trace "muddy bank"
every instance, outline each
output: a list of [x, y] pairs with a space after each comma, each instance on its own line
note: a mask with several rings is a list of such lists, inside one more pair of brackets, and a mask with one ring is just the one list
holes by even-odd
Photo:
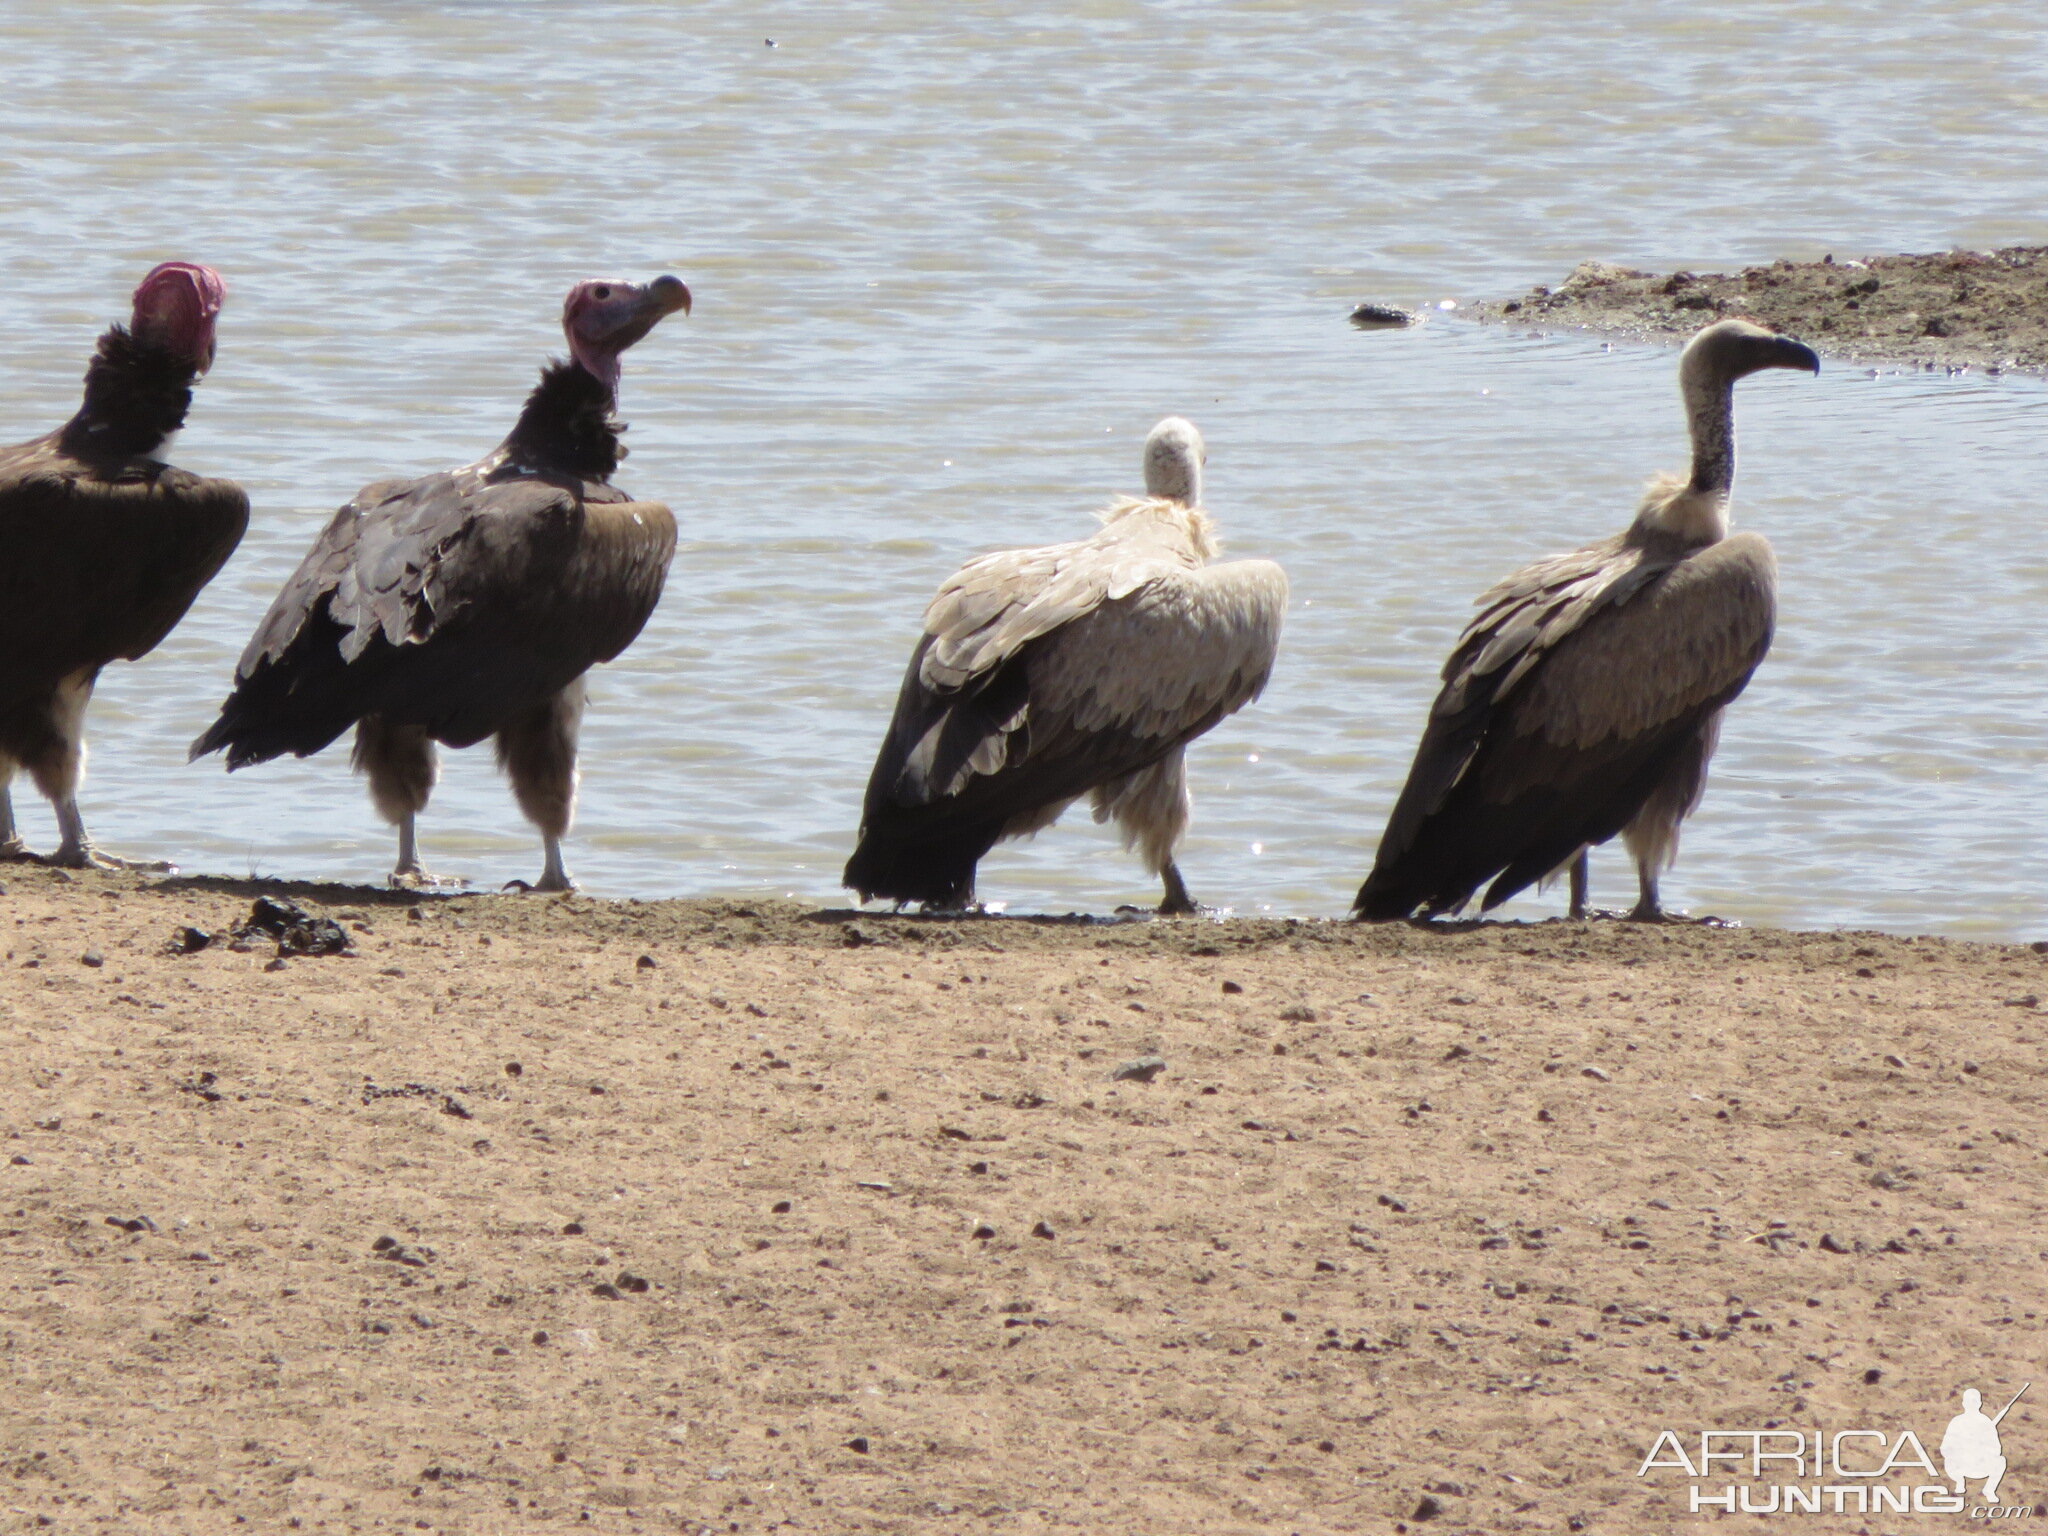
[[1525, 324], [1580, 327], [1641, 337], [1683, 337], [1721, 316], [1755, 318], [1846, 361], [1921, 369], [1975, 368], [2048, 372], [2048, 247], [2016, 247], [1989, 252], [1960, 251], [1773, 263], [1727, 274], [1654, 274], [1588, 260], [1554, 289], [1539, 286], [1521, 298], [1478, 305], [1482, 318]]
[[[1935, 939], [1558, 923], [1428, 930], [1280, 921], [1129, 923], [895, 919], [769, 903], [402, 896], [382, 891], [5, 869], [0, 903], [0, 1454], [8, 1529], [430, 1531], [1303, 1533], [1682, 1529], [1685, 1479], [1635, 1475], [1657, 1429], [1910, 1427], [1932, 1446], [1965, 1384], [2003, 1403], [2041, 1358], [2048, 954]], [[2015, 1494], [2048, 1490], [2048, 1408], [2029, 1394], [2004, 1424]], [[298, 899], [312, 923], [232, 937], [264, 893]], [[299, 954], [330, 922], [351, 954]]]

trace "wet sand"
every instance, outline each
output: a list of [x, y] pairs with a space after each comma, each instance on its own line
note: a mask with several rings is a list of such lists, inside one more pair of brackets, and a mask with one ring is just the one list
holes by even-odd
[[[0, 1175], [2, 1529], [83, 1531], [382, 1530], [1305, 1532], [1659, 1530], [1685, 1527], [1683, 1481], [1635, 1473], [1660, 1428], [1909, 1426], [1932, 1446], [1964, 1383], [2004, 1401], [2042, 1357], [2044, 953], [1937, 939], [1562, 922], [1421, 929], [1304, 922], [925, 920], [721, 902], [407, 896], [370, 890], [49, 871], [6, 868]], [[289, 893], [351, 934], [353, 956], [279, 959], [271, 942], [170, 953], [184, 926], [224, 935], [261, 892]], [[2048, 1406], [2029, 1395], [2005, 1423], [2012, 1493], [2037, 1502], [2048, 1476]]]
[[1637, 337], [1682, 337], [1724, 315], [1755, 318], [1843, 360], [1920, 369], [1978, 368], [2048, 372], [2048, 247], [2014, 247], [1994, 251], [1855, 256], [1832, 254], [1822, 262], [1778, 261], [1732, 274], [1650, 273], [1588, 259], [1554, 288], [1540, 286], [1522, 297], [1478, 306], [1483, 319], [1586, 328]]

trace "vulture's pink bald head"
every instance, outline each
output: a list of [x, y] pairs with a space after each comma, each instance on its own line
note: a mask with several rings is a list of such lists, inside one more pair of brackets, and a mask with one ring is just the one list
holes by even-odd
[[620, 378], [620, 353], [644, 337], [666, 316], [679, 310], [687, 314], [692, 304], [689, 290], [677, 277], [663, 276], [643, 285], [608, 279], [585, 280], [571, 289], [564, 304], [563, 328], [573, 356], [585, 370], [615, 390]]
[[137, 338], [168, 349], [189, 360], [202, 374], [211, 366], [215, 351], [215, 323], [225, 297], [225, 285], [217, 271], [202, 265], [172, 261], [157, 265], [134, 291], [131, 330]]

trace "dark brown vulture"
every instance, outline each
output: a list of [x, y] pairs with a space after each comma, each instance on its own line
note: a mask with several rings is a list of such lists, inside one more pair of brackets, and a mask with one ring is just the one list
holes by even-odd
[[865, 797], [859, 842], [843, 879], [865, 899], [883, 897], [945, 910], [973, 903], [977, 862], [997, 841], [1049, 827], [1073, 801], [1091, 792], [1097, 821], [1115, 820], [1164, 886], [1163, 914], [1196, 911], [1172, 856], [1192, 813], [1184, 769], [1184, 746], [1259, 695], [1273, 666], [1287, 601], [1287, 579], [1278, 564], [1256, 560], [1207, 565], [1219, 549], [1201, 502], [1202, 439], [1190, 422], [1171, 417], [1156, 426], [1144, 445], [1146, 498], [1118, 498], [1092, 538], [1054, 546], [997, 552], [972, 561], [944, 584], [931, 604]]
[[625, 452], [614, 412], [621, 354], [672, 312], [690, 310], [689, 290], [666, 275], [645, 286], [607, 279], [582, 282], [568, 293], [562, 319], [572, 358], [546, 366], [508, 438], [478, 463], [421, 478], [373, 482], [337, 513], [276, 599], [241, 658], [234, 687], [213, 726], [192, 745], [193, 758], [225, 747], [230, 770], [286, 754], [309, 756], [355, 725], [354, 766], [367, 773], [373, 803], [401, 831], [394, 885], [432, 883], [418, 858], [415, 823], [438, 777], [435, 741], [459, 749], [492, 735], [520, 808], [544, 835], [545, 868], [534, 890], [573, 890], [560, 853], [574, 806], [576, 743], [588, 667], [614, 659], [634, 640], [657, 604], [674, 547], [677, 525], [665, 504], [635, 500], [608, 482]]
[[121, 862], [95, 850], [75, 800], [85, 758], [82, 719], [99, 672], [109, 661], [142, 658], [161, 642], [234, 551], [248, 523], [249, 503], [239, 485], [198, 477], [166, 465], [161, 456], [185, 421], [194, 382], [213, 363], [216, 319], [226, 291], [218, 274], [205, 266], [169, 261], [151, 271], [134, 293], [131, 322], [106, 331], [87, 370], [83, 404], [64, 428], [0, 452], [0, 857], [28, 857], [14, 822], [6, 785], [19, 767], [55, 806], [62, 841], [51, 862], [70, 867], [119, 867]]
[[1620, 833], [1637, 864], [1641, 895], [1632, 918], [1659, 921], [1658, 876], [1675, 860], [1681, 822], [1699, 804], [1725, 707], [1740, 693], [1770, 647], [1777, 571], [1770, 545], [1756, 533], [1729, 534], [1728, 509], [1734, 469], [1733, 386], [1761, 369], [1819, 370], [1810, 348], [1745, 320], [1726, 320], [1703, 329], [1684, 349], [1679, 372], [1694, 451], [1690, 479], [1662, 476], [1651, 484], [1629, 529], [1591, 546], [1530, 565], [1488, 591], [1449, 660], [1417, 755], [1355, 906], [1356, 916], [1376, 921], [1457, 911], [1488, 881], [1482, 911], [1570, 866], [1573, 917], [1586, 913], [1586, 851]]

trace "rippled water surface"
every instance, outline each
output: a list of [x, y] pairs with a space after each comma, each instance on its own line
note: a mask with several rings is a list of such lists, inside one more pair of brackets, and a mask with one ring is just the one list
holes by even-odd
[[[1360, 296], [1420, 305], [1514, 293], [1593, 256], [1656, 267], [2048, 240], [2048, 68], [2033, 7], [1991, 4], [1468, 5], [1031, 5], [23, 4], [2, 16], [0, 430], [25, 438], [69, 414], [90, 342], [149, 263], [174, 254], [220, 266], [233, 295], [178, 461], [245, 482], [257, 509], [243, 549], [158, 653], [103, 677], [86, 813], [107, 846], [210, 871], [378, 879], [393, 851], [340, 750], [235, 774], [183, 763], [261, 610], [331, 509], [367, 479], [466, 462], [497, 441], [550, 348], [562, 291], [578, 276], [679, 271], [699, 302], [627, 357], [632, 453], [620, 483], [673, 504], [685, 530], [664, 604], [633, 651], [595, 676], [573, 869], [600, 894], [772, 893], [833, 900], [865, 779], [925, 597], [962, 558], [991, 547], [1076, 537], [1110, 494], [1136, 488], [1138, 441], [1160, 414], [1189, 414], [1210, 439], [1209, 502], [1234, 550], [1287, 563], [1296, 601], [1273, 687], [1192, 753], [1198, 819], [1181, 860], [1197, 896], [1244, 912], [1339, 913], [1363, 874], [1469, 598], [1512, 566], [1620, 527], [1645, 476], [1684, 461], [1671, 352], [1473, 326], [1442, 310], [1415, 331], [1361, 335], [1343, 323]], [[2048, 925], [2043, 513], [2048, 397], [2032, 380], [1880, 376], [1841, 367], [1744, 385], [1737, 519], [1774, 539], [1783, 569], [1778, 645], [1729, 721], [1714, 781], [1666, 896], [1749, 920], [2036, 938]], [[1104, 831], [1080, 818], [986, 861], [982, 892], [1021, 911], [1150, 899], [1150, 884]], [[429, 860], [487, 885], [537, 871], [538, 849], [483, 752], [454, 754], [424, 829]], [[1595, 857], [1595, 899], [1624, 901], [1633, 883], [1618, 847]], [[50, 840], [47, 808], [16, 788], [31, 837]]]

